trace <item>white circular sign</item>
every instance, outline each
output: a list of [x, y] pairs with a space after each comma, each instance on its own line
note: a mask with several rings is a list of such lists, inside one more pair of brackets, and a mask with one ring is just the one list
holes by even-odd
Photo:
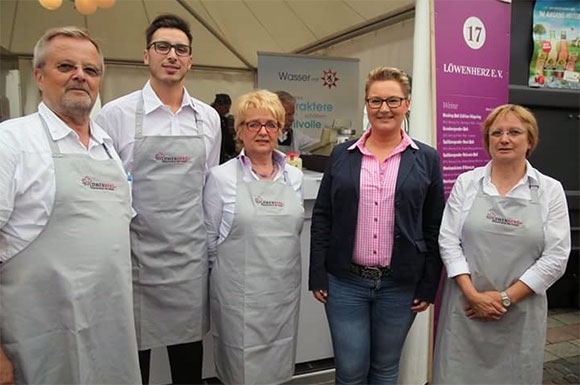
[[469, 47], [473, 49], [477, 49], [481, 48], [484, 44], [486, 39], [486, 31], [485, 27], [483, 23], [478, 17], [473, 16], [466, 19], [463, 26], [463, 36], [466, 43]]

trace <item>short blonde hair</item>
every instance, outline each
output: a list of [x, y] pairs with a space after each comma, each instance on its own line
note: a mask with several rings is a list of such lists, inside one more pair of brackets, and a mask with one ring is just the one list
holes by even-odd
[[34, 47], [32, 64], [34, 69], [38, 69], [43, 67], [46, 61], [46, 56], [47, 54], [46, 49], [49, 42], [56, 37], [63, 36], [72, 38], [88, 40], [90, 42], [94, 45], [99, 55], [101, 66], [101, 71], [104, 72], [104, 57], [98, 45], [90, 36], [86, 30], [75, 26], [66, 26], [62, 27], [52, 28], [46, 31], [42, 37], [37, 42]]
[[527, 129], [527, 131], [530, 148], [526, 153], [526, 157], [529, 157], [537, 146], [539, 141], [539, 129], [536, 118], [531, 111], [519, 105], [509, 104], [497, 106], [488, 116], [482, 125], [483, 131], [482, 129], [484, 148], [490, 156], [489, 148], [490, 144], [489, 134], [491, 126], [497, 121], [497, 119], [505, 117], [508, 113], [512, 113], [517, 118], [518, 118]]
[[285, 115], [285, 111], [278, 96], [274, 93], [267, 90], [258, 90], [242, 95], [236, 100], [234, 108], [234, 122], [236, 134], [238, 138], [242, 125], [245, 121], [248, 110], [255, 109], [264, 109], [269, 111], [280, 127], [284, 127]]
[[365, 97], [368, 97], [368, 92], [370, 87], [374, 82], [378, 81], [382, 81], [393, 80], [399, 83], [403, 92], [404, 96], [408, 99], [410, 94], [410, 82], [409, 78], [405, 72], [397, 68], [391, 67], [382, 66], [373, 69], [368, 73], [365, 88]]

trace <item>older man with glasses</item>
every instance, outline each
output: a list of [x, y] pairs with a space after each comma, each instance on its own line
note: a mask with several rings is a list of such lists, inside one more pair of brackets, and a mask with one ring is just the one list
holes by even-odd
[[131, 224], [133, 268], [134, 306], [143, 383], [149, 383], [150, 348], [168, 347], [173, 384], [197, 384], [201, 382], [202, 355], [202, 339], [208, 330], [207, 255], [206, 234], [203, 221], [202, 193], [207, 168], [218, 164], [221, 134], [219, 115], [212, 107], [190, 96], [184, 86], [184, 78], [192, 63], [192, 36], [187, 23], [176, 15], [161, 15], [155, 19], [146, 31], [147, 44], [144, 53], [144, 63], [149, 66], [150, 78], [144, 88], [108, 103], [96, 119], [111, 136], [127, 170], [133, 177], [133, 199], [136, 215]]
[[47, 31], [34, 48], [34, 74], [42, 99], [35, 114], [2, 122], [0, 128], [0, 384], [134, 384], [140, 381], [131, 294], [131, 270], [129, 229], [131, 210], [129, 184], [120, 159], [109, 136], [88, 117], [97, 97], [103, 71], [103, 58], [97, 45], [86, 32], [76, 27], [62, 27]]

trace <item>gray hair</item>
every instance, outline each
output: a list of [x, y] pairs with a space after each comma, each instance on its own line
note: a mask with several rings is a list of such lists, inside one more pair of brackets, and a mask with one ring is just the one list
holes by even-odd
[[296, 98], [291, 95], [291, 94], [287, 92], [282, 90], [277, 90], [279, 91], [275, 91], [275, 93], [283, 104], [288, 104], [295, 105], [296, 103]]
[[51, 40], [58, 36], [62, 36], [80, 39], [84, 39], [90, 41], [96, 48], [100, 58], [101, 64], [101, 69], [104, 73], [104, 58], [98, 45], [90, 36], [87, 31], [75, 26], [67, 26], [63, 27], [60, 27], [49, 29], [45, 33], [37, 42], [34, 48], [32, 65], [34, 69], [42, 68], [44, 66], [46, 59], [46, 47]]

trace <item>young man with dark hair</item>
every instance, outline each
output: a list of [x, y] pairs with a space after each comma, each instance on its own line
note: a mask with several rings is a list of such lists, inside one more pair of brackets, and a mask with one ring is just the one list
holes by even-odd
[[148, 47], [151, 43], [154, 35], [157, 30], [162, 28], [179, 30], [183, 32], [191, 45], [192, 37], [188, 23], [184, 20], [176, 15], [166, 14], [157, 17], [146, 30], [146, 42]]
[[173, 384], [200, 384], [203, 349], [201, 340], [208, 330], [208, 312], [206, 236], [203, 220], [202, 194], [206, 171], [219, 162], [221, 132], [219, 114], [208, 105], [190, 96], [184, 86], [184, 78], [192, 63], [192, 38], [187, 22], [175, 15], [161, 15], [155, 19], [146, 31], [147, 44], [144, 53], [144, 61], [150, 72], [149, 80], [143, 89], [122, 97], [105, 105], [97, 119], [112, 138], [127, 170], [133, 177], [133, 203], [136, 214], [131, 223], [134, 301], [135, 318], [143, 383], [149, 383], [150, 348], [167, 346]]

